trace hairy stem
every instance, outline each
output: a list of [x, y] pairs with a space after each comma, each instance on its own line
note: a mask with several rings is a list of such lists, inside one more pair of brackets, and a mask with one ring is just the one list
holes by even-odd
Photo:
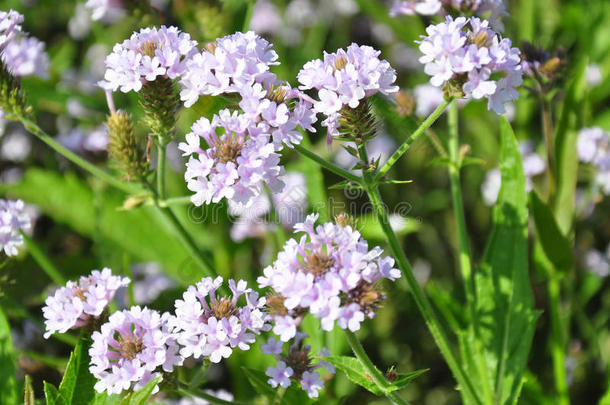
[[426, 129], [430, 127], [440, 116], [452, 100], [446, 100], [435, 109], [403, 143], [390, 157], [384, 165], [379, 171], [375, 178], [378, 182], [393, 166], [400, 158], [419, 137], [426, 132]]
[[319, 164], [319, 165], [332, 172], [350, 181], [358, 184], [361, 182], [361, 178], [346, 170], [330, 162], [300, 145], [294, 145], [294, 148], [297, 152]]
[[348, 342], [351, 347], [353, 352], [378, 388], [382, 390], [391, 402], [398, 405], [404, 405], [409, 403], [400, 397], [396, 392], [387, 393], [386, 391], [391, 384], [384, 376], [379, 369], [377, 369], [366, 353], [362, 345], [354, 333], [348, 330], [344, 330]]
[[19, 232], [23, 238], [28, 251], [43, 270], [55, 284], [60, 285], [66, 285], [66, 280], [61, 273], [44, 252], [36, 243], [35, 241], [22, 231], [20, 230]]
[[37, 137], [57, 152], [78, 166], [111, 185], [127, 193], [136, 193], [141, 191], [141, 190], [130, 184], [123, 182], [97, 167], [66, 148], [57, 142], [50, 136], [43, 131], [36, 123], [24, 117], [17, 117], [28, 131]]
[[166, 163], [166, 145], [163, 141], [161, 137], [159, 137], [158, 141], [157, 152], [158, 150], [157, 159], [157, 191], [158, 195], [161, 200], [165, 200], [166, 196], [166, 183], [165, 179], [166, 175], [165, 171]]
[[552, 203], [554, 198], [556, 188], [555, 181], [555, 174], [556, 166], [555, 168], [554, 149], [553, 132], [551, 116], [551, 108], [546, 96], [543, 95], [541, 102], [541, 113], [542, 117], [543, 131], [547, 152], [548, 168], [547, 167], [548, 185], [548, 201]]

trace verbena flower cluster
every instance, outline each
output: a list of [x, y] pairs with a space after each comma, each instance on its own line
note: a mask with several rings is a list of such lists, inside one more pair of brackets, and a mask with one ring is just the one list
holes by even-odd
[[[311, 347], [303, 344], [303, 340], [307, 335], [303, 333], [298, 333], [295, 337], [286, 354], [283, 353], [283, 343], [270, 336], [266, 344], [261, 345], [262, 353], [274, 355], [277, 360], [277, 364], [267, 368], [266, 375], [269, 377], [268, 382], [274, 388], [278, 387], [287, 388], [291, 385], [293, 380], [300, 384], [301, 388], [308, 393], [309, 398], [317, 398], [320, 390], [325, 387], [319, 372], [315, 370], [323, 366], [333, 375], [336, 369], [327, 362], [319, 359], [315, 364], [314, 359], [310, 354]], [[316, 357], [324, 357], [330, 354], [327, 349], [323, 349]]]
[[430, 83], [435, 86], [444, 88], [452, 94], [461, 93], [468, 98], [480, 99], [488, 98], [488, 109], [502, 115], [505, 111], [504, 103], [518, 99], [519, 94], [516, 88], [523, 83], [520, 52], [518, 48], [513, 47], [510, 39], [501, 37], [489, 27], [489, 22], [473, 17], [468, 19], [461, 17], [454, 19], [447, 15], [445, 22], [426, 28], [427, 35], [419, 43], [419, 49], [424, 55], [419, 59], [425, 66], [424, 70], [431, 78]]
[[[311, 104], [301, 92], [278, 80], [275, 75], [269, 72], [269, 67], [277, 63], [277, 55], [268, 42], [252, 32], [234, 34], [221, 38], [187, 62], [185, 74], [180, 82], [182, 86], [181, 97], [187, 107], [193, 104], [202, 95], [237, 94], [240, 98], [238, 111], [223, 110], [213, 117], [211, 122], [206, 118], [202, 118], [192, 126], [192, 133], [186, 135], [186, 143], [181, 143], [180, 148], [189, 159], [185, 176], [189, 189], [197, 193], [191, 198], [194, 204], [217, 202], [224, 198], [243, 206], [250, 206], [255, 198], [261, 194], [264, 187], [269, 187], [273, 193], [281, 191], [284, 185], [278, 178], [285, 171], [279, 164], [279, 149], [301, 142], [302, 137], [299, 128], [314, 131], [312, 125], [316, 120]], [[201, 146], [201, 137], [207, 145]]]
[[326, 118], [321, 124], [328, 128], [328, 140], [331, 141], [333, 136], [338, 135], [340, 112], [342, 108], [347, 107], [354, 109], [359, 106], [363, 99], [377, 93], [387, 95], [398, 91], [398, 86], [393, 85], [396, 79], [396, 72], [386, 60], [379, 59], [380, 52], [369, 46], [361, 46], [353, 43], [346, 50], [340, 49], [333, 53], [324, 53], [323, 60], [317, 59], [306, 63], [298, 75], [301, 90], [316, 89], [318, 98], [314, 104], [315, 112], [324, 114]]
[[344, 226], [331, 223], [315, 226], [318, 214], [308, 216], [305, 222], [295, 225], [295, 231], [305, 233], [299, 240], [289, 239], [275, 262], [264, 270], [264, 275], [258, 278], [259, 287], [272, 287], [272, 292], [268, 295], [267, 304], [274, 321], [273, 332], [278, 335], [282, 341], [288, 341], [296, 335], [296, 328], [302, 315], [307, 312], [320, 319], [322, 328], [327, 331], [332, 330], [336, 321], [340, 328], [357, 331], [365, 317], [374, 318], [376, 309], [384, 297], [378, 290], [377, 282], [383, 277], [394, 281], [402, 275], [394, 266], [394, 259], [390, 257], [382, 257], [383, 250], [378, 247], [369, 250], [368, 243], [361, 237], [360, 233], [349, 226]]
[[104, 268], [101, 272], [94, 269], [90, 275], [81, 277], [78, 283], [69, 280], [65, 287], [59, 288], [54, 295], [47, 298], [43, 309], [46, 331], [43, 337], [48, 338], [56, 332], [64, 333], [71, 329], [82, 327], [90, 323], [92, 319], [99, 318], [112, 300], [117, 290], [129, 284], [129, 278], [114, 276], [109, 268]]
[[455, 12], [475, 14], [481, 16], [485, 15], [492, 22], [492, 26], [498, 30], [503, 30], [503, 25], [501, 18], [508, 15], [506, 8], [502, 0], [412, 0], [408, 1], [402, 0], [393, 0], [390, 10], [390, 16], [405, 15], [414, 15], [416, 14], [428, 16], [444, 13], [450, 13]]
[[33, 76], [34, 75], [46, 79], [48, 76], [49, 58], [45, 50], [45, 44], [37, 39], [29, 36], [22, 32], [20, 23], [23, 22], [23, 16], [14, 10], [7, 11], [9, 12], [0, 11], [0, 58], [7, 69], [12, 75], [19, 77]]
[[[247, 350], [260, 332], [270, 327], [266, 322], [267, 316], [263, 309], [265, 302], [265, 298], [259, 298], [258, 294], [247, 287], [246, 281], [242, 280], [236, 282], [230, 279], [228, 284], [232, 294], [232, 298], [226, 298], [218, 294], [218, 290], [222, 285], [223, 281], [222, 277], [212, 278], [207, 276], [194, 286], [190, 286], [183, 295], [183, 299], [175, 301], [175, 312], [176, 316], [173, 320], [172, 327], [177, 340], [181, 347], [180, 353], [184, 358], [191, 357], [197, 358], [206, 357], [213, 363], [217, 363], [231, 355], [234, 348], [238, 347], [243, 350]], [[239, 306], [238, 301], [244, 295], [244, 303]]]
[[175, 27], [160, 26], [162, 27], [145, 28], [136, 33], [122, 43], [115, 45], [111, 54], [107, 56], [105, 61], [106, 69], [104, 80], [99, 83], [102, 88], [113, 91], [119, 89], [123, 92], [139, 91], [145, 81], [153, 81], [160, 76], [166, 76], [172, 79], [178, 78], [184, 73], [188, 59], [196, 53], [196, 41], [191, 40], [190, 35], [182, 32]]
[[610, 134], [599, 127], [583, 128], [579, 133], [577, 141], [577, 152], [580, 161], [594, 166], [597, 170], [594, 181], [595, 185], [599, 187], [603, 194], [610, 195]]
[[[241, 205], [249, 206], [255, 197], [261, 193], [266, 184], [273, 192], [280, 192], [285, 184], [278, 178], [285, 171], [280, 165], [280, 157], [269, 137], [264, 124], [254, 122], [244, 114], [224, 109], [210, 121], [203, 116], [191, 128], [192, 132], [186, 135], [187, 143], [180, 143], [179, 148], [184, 152], [184, 156], [190, 156], [185, 173], [188, 189], [196, 193], [190, 198], [193, 203], [198, 206], [212, 202], [216, 203], [225, 197]], [[201, 138], [207, 143], [201, 148]]]
[[[178, 347], [169, 329], [172, 316], [168, 313], [161, 314], [151, 309], [136, 306], [129, 309], [114, 313], [109, 317], [108, 322], [102, 325], [100, 331], [95, 331], [92, 335], [92, 345], [89, 351], [91, 362], [90, 371], [98, 380], [94, 388], [99, 392], [105, 391], [111, 394], [117, 394], [129, 389], [137, 390], [156, 378], [162, 379], [162, 371], [171, 372], [174, 366], [181, 365], [184, 359], [178, 353]], [[158, 391], [158, 385], [152, 392]]]
[[25, 205], [22, 200], [11, 201], [11, 200], [0, 199], [0, 251], [4, 251], [7, 256], [14, 256], [18, 254], [18, 249], [23, 243], [23, 237], [19, 232], [31, 228], [31, 221], [29, 217], [24, 211]]

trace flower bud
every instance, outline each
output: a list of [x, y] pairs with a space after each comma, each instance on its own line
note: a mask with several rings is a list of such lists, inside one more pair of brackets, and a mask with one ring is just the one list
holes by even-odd
[[144, 110], [145, 116], [144, 120], [153, 135], [157, 136], [159, 141], [166, 145], [171, 139], [175, 128], [176, 114], [180, 104], [180, 98], [174, 81], [166, 76], [158, 76], [156, 80], [144, 83], [139, 93], [140, 99], [140, 104]]
[[0, 59], [0, 109], [6, 114], [8, 119], [17, 119], [17, 117], [21, 117], [29, 115], [31, 112], [31, 108], [27, 104], [27, 97], [21, 86], [19, 79], [11, 75], [5, 64]]
[[376, 118], [372, 110], [368, 99], [363, 99], [355, 109], [348, 106], [343, 107], [340, 111], [339, 125], [338, 130], [339, 135], [335, 139], [346, 141], [353, 141], [359, 144], [366, 142], [374, 138], [377, 134], [378, 127]]
[[123, 172], [125, 180], [130, 181], [135, 181], [143, 179], [149, 173], [148, 164], [145, 158], [144, 148], [141, 145], [140, 139], [136, 137], [131, 117], [126, 113], [120, 110], [110, 115], [107, 120], [107, 124], [109, 132], [109, 138], [108, 149], [109, 155], [119, 170]]

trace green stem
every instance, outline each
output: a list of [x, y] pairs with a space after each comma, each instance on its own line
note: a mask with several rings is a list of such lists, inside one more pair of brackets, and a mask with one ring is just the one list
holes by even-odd
[[159, 137], [158, 141], [157, 152], [158, 150], [157, 159], [157, 192], [160, 200], [164, 200], [166, 197], [166, 183], [165, 179], [166, 155], [166, 144], [162, 139], [164, 138]]
[[244, 20], [242, 27], [242, 32], [248, 32], [250, 28], [250, 24], [254, 10], [256, 0], [246, 0], [247, 2], [248, 3]]
[[224, 400], [209, 394], [201, 390], [191, 389], [184, 386], [177, 388], [177, 392], [180, 394], [190, 398], [199, 398], [207, 400], [210, 404], [227, 405], [240, 405], [244, 404], [240, 402]]
[[[388, 215], [376, 184], [372, 180], [370, 174], [365, 172], [364, 177], [366, 189], [380, 224], [392, 251], [413, 295], [415, 302], [427, 325], [438, 347], [461, 388], [472, 403], [480, 405], [482, 404], [469, 377], [465, 372], [449, 344], [449, 339], [437, 316], [414, 275], [412, 268], [404, 252], [396, 235], [390, 226]], [[361, 160], [368, 161], [368, 157], [362, 144], [359, 148]]]
[[131, 268], [131, 264], [129, 252], [125, 251], [123, 253], [123, 274], [132, 281], [127, 285], [127, 294], [128, 304], [130, 307], [135, 305], [134, 290], [133, 286], [134, 282], [133, 274]]
[[560, 280], [555, 276], [551, 274], [548, 284], [549, 304], [550, 308], [551, 326], [552, 333], [551, 336], [551, 352], [552, 356], [554, 377], [558, 400], [558, 405], [569, 405], [570, 401], [569, 397], [565, 364], [566, 360], [565, 354], [566, 346], [564, 336], [564, 330], [561, 319], [560, 296]]
[[43, 270], [55, 284], [60, 285], [66, 285], [66, 280], [61, 273], [55, 266], [40, 247], [26, 234], [22, 231], [19, 232], [23, 238], [28, 251]]
[[554, 149], [553, 132], [551, 116], [551, 109], [549, 101], [547, 100], [547, 96], [543, 95], [541, 102], [541, 109], [543, 128], [543, 132], [547, 151], [548, 169], [547, 167], [548, 185], [548, 202], [553, 205], [556, 188], [555, 181], [555, 171], [556, 171], [554, 155]]
[[362, 345], [354, 333], [348, 330], [344, 330], [346, 338], [354, 354], [358, 359], [373, 381], [381, 391], [385, 393], [385, 394], [392, 403], [399, 405], [404, 405], [409, 403], [400, 397], [396, 392], [387, 392], [388, 388], [391, 384], [369, 358]]
[[392, 155], [380, 170], [375, 178], [375, 181], [379, 181], [393, 166], [404, 153], [409, 149], [410, 145], [418, 139], [440, 116], [452, 100], [445, 100], [442, 104], [437, 107], [420, 125], [403, 143]]
[[312, 160], [328, 170], [352, 182], [359, 184], [361, 183], [361, 178], [355, 175], [344, 169], [339, 167], [323, 158], [300, 145], [294, 145], [294, 149], [302, 155]]
[[448, 166], [451, 188], [451, 192], [458, 237], [459, 263], [465, 287], [465, 291], [467, 302], [469, 308], [474, 308], [474, 289], [472, 277], [472, 269], [469, 251], [467, 233], [460, 179], [460, 169], [461, 165], [459, 153], [458, 116], [457, 104], [454, 102], [449, 106], [448, 119], [449, 129], [448, 148], [448, 152], [451, 162]]
[[161, 213], [172, 226], [183, 244], [191, 256], [202, 270], [206, 276], [214, 277], [217, 275], [211, 262], [199, 249], [196, 245], [194, 241], [175, 215], [170, 207], [164, 207], [158, 204], [158, 197], [156, 192], [150, 184], [146, 183], [146, 185], [150, 188], [157, 207]]
[[64, 157], [85, 170], [103, 180], [109, 184], [127, 193], [136, 193], [142, 191], [130, 184], [125, 183], [116, 178], [87, 161], [55, 141], [52, 137], [47, 134], [34, 122], [24, 117], [18, 117], [18, 119], [23, 124], [26, 129]]

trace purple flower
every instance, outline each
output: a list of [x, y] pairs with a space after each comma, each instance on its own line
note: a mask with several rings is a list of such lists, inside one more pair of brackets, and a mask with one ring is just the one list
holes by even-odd
[[46, 330], [44, 337], [47, 338], [56, 332], [64, 333], [70, 329], [78, 328], [87, 325], [92, 318], [98, 318], [109, 304], [118, 289], [129, 284], [129, 278], [114, 276], [109, 268], [104, 268], [101, 272], [94, 269], [90, 275], [81, 277], [78, 283], [69, 280], [66, 286], [58, 289], [53, 296], [48, 297], [43, 308]]
[[16, 33], [21, 31], [21, 24], [24, 20], [23, 15], [14, 10], [9, 10], [8, 12], [0, 11], [0, 51], [12, 40]]
[[[285, 171], [279, 164], [280, 158], [269, 138], [269, 126], [263, 122], [254, 122], [245, 115], [225, 109], [214, 116], [211, 123], [207, 118], [201, 118], [191, 128], [193, 132], [186, 135], [186, 143], [179, 143], [179, 149], [183, 151], [185, 156], [190, 156], [185, 174], [188, 188], [196, 193], [190, 200], [198, 206], [212, 202], [216, 203], [225, 198], [243, 206], [250, 206], [255, 198], [261, 194], [265, 185], [275, 192], [282, 191], [284, 184], [279, 178]], [[201, 137], [207, 142], [207, 147], [201, 148]]]
[[[118, 394], [128, 389], [138, 390], [149, 382], [162, 375], [160, 371], [171, 372], [174, 366], [182, 364], [183, 359], [178, 353], [178, 347], [168, 325], [174, 321], [169, 313], [160, 314], [156, 311], [136, 306], [126, 310], [113, 313], [99, 331], [94, 332], [92, 336], [93, 341], [89, 353], [91, 360], [89, 371], [99, 380], [95, 385], [96, 391], [101, 392], [105, 391], [109, 394]], [[153, 393], [159, 390], [156, 386]]]
[[398, 91], [398, 87], [393, 85], [396, 78], [396, 72], [387, 61], [379, 59], [380, 52], [369, 46], [360, 46], [354, 43], [345, 50], [341, 49], [334, 53], [324, 53], [324, 60], [317, 59], [306, 63], [299, 73], [298, 78], [301, 85], [300, 89], [305, 90], [314, 88], [318, 90], [318, 99], [314, 104], [314, 110], [327, 116], [322, 125], [328, 128], [329, 141], [337, 132], [339, 112], [343, 107], [355, 108], [360, 104], [361, 100], [378, 92], [387, 95]]
[[264, 276], [258, 278], [259, 287], [271, 287], [274, 291], [268, 296], [267, 305], [275, 323], [273, 331], [285, 341], [295, 335], [297, 323], [306, 311], [321, 320], [321, 325], [324, 330], [331, 330], [336, 320], [341, 328], [358, 329], [365, 315], [372, 318], [378, 305], [383, 299], [383, 294], [377, 290], [377, 281], [382, 278], [394, 280], [401, 276], [400, 270], [393, 268], [394, 262], [392, 258], [381, 256], [383, 251], [378, 247], [369, 250], [368, 243], [362, 239], [360, 233], [349, 226], [342, 226], [331, 223], [315, 226], [317, 215], [309, 215], [304, 223], [295, 224], [295, 231], [306, 233], [299, 240], [291, 239], [287, 242], [274, 263], [264, 270]]
[[45, 80], [48, 76], [49, 58], [45, 50], [45, 44], [37, 39], [32, 37], [26, 37], [20, 36], [8, 43], [2, 53], [2, 60], [9, 71], [15, 76], [21, 77], [32, 76], [37, 76]]
[[125, 14], [124, 6], [121, 0], [87, 0], [84, 6], [91, 11], [91, 19], [96, 20], [101, 20], [107, 23], [112, 23], [121, 19]]
[[18, 231], [29, 229], [31, 225], [30, 217], [24, 212], [25, 204], [21, 199], [15, 201], [0, 199], [0, 251], [4, 251], [7, 256], [14, 256], [18, 254], [18, 249], [23, 243], [23, 237]]
[[185, 71], [187, 62], [196, 52], [196, 41], [191, 40], [189, 34], [181, 32], [175, 27], [160, 26], [162, 27], [145, 28], [133, 33], [130, 39], [115, 45], [111, 54], [107, 56], [105, 61], [106, 67], [105, 80], [98, 82], [100, 86], [107, 90], [115, 91], [120, 88], [121, 92], [139, 91], [144, 81], [154, 81], [156, 77], [165, 75], [171, 79], [178, 79]]
[[[172, 326], [178, 342], [181, 346], [180, 354], [186, 358], [192, 356], [196, 358], [207, 357], [212, 363], [217, 363], [231, 355], [234, 348], [238, 347], [243, 350], [247, 350], [261, 331], [268, 330], [267, 316], [263, 311], [265, 298], [259, 298], [257, 293], [248, 288], [246, 282], [241, 280], [237, 283], [233, 280], [229, 280], [229, 286], [232, 293], [232, 298], [221, 297], [216, 294], [223, 281], [222, 276], [215, 279], [208, 277], [203, 279], [194, 286], [190, 286], [183, 295], [183, 299], [175, 301], [176, 315], [175, 322]], [[238, 300], [243, 295], [245, 299], [245, 304], [238, 305]]]
[[[299, 333], [290, 346], [286, 355], [282, 354], [282, 348], [283, 344], [270, 337], [267, 345], [262, 345], [263, 353], [268, 354], [273, 354], [277, 361], [276, 367], [267, 367], [266, 374], [269, 378], [268, 383], [273, 387], [281, 386], [283, 388], [288, 388], [293, 380], [297, 381], [310, 398], [317, 398], [319, 394], [319, 390], [323, 389], [324, 385], [319, 373], [316, 369], [325, 368], [333, 375], [335, 371], [333, 366], [323, 360], [319, 360], [314, 364], [314, 359], [310, 355], [311, 347], [303, 344], [303, 339], [308, 336], [303, 333]], [[330, 355], [328, 350], [324, 348], [319, 353], [317, 358]]]
[[589, 163], [603, 170], [610, 169], [610, 134], [598, 127], [594, 127], [590, 128], [584, 128], [579, 131], [577, 142], [577, 149], [579, 160], [584, 163]]
[[501, 39], [498, 34], [489, 27], [489, 21], [472, 18], [459, 17], [454, 20], [451, 16], [447, 16], [445, 22], [426, 28], [427, 36], [422, 36], [419, 48], [423, 55], [419, 61], [425, 65], [424, 70], [431, 78], [430, 83], [437, 87], [444, 87], [448, 82], [463, 83], [461, 89], [465, 97], [477, 99], [488, 98], [488, 108], [499, 114], [505, 113], [504, 103], [518, 99], [519, 94], [515, 89], [523, 83], [520, 53], [519, 49], [513, 47], [509, 39]]

